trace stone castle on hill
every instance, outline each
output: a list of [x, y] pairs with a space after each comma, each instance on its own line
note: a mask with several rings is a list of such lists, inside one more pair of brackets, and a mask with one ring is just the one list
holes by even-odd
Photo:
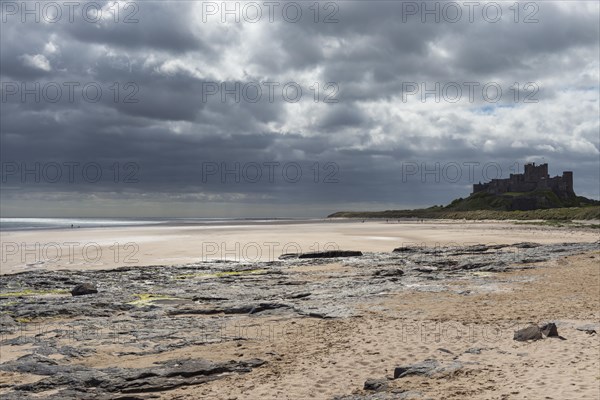
[[525, 164], [523, 174], [510, 174], [510, 177], [505, 179], [493, 179], [487, 183], [479, 183], [473, 185], [473, 194], [481, 192], [486, 192], [491, 194], [498, 195], [509, 192], [532, 192], [537, 190], [552, 191], [561, 199], [566, 199], [573, 198], [575, 195], [573, 188], [573, 173], [570, 171], [564, 171], [562, 176], [550, 177], [548, 173], [548, 164], [543, 164], [536, 166], [535, 163]]

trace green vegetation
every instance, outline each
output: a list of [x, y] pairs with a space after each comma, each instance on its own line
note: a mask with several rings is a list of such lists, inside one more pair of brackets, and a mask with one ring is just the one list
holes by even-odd
[[583, 223], [570, 221], [552, 220], [544, 220], [542, 221], [522, 221], [516, 222], [516, 224], [523, 225], [536, 225], [541, 226], [562, 227], [580, 228], [589, 229], [600, 229], [600, 224]]
[[584, 207], [588, 206], [599, 205], [599, 203], [582, 197], [574, 196], [566, 199], [560, 198], [551, 190], [541, 190], [530, 192], [509, 192], [499, 195], [495, 195], [484, 192], [475, 193], [465, 199], [460, 198], [455, 200], [444, 208], [448, 210], [459, 211], [487, 210], [504, 211], [535, 209], [564, 208], [567, 207]]
[[[404, 210], [392, 210], [372, 212], [338, 212], [327, 216], [331, 218], [348, 218], [411, 219], [455, 219], [478, 220], [535, 220], [558, 221], [589, 220], [600, 219], [600, 202], [579, 196], [573, 196], [566, 199], [560, 198], [550, 190], [539, 190], [530, 192], [510, 192], [496, 195], [485, 192], [475, 193], [466, 198], [460, 198], [453, 201], [448, 206], [434, 206], [426, 209]], [[585, 227], [594, 227], [585, 224]]]
[[448, 210], [443, 207], [436, 206], [427, 209], [405, 210], [393, 210], [374, 212], [340, 212], [329, 215], [330, 218], [356, 218], [403, 219], [409, 218], [418, 219], [455, 219], [478, 220], [556, 220], [561, 221], [584, 220], [591, 220], [600, 219], [600, 206], [595, 206], [564, 208], [541, 209], [526, 211], [507, 211], [485, 210], [459, 211]]

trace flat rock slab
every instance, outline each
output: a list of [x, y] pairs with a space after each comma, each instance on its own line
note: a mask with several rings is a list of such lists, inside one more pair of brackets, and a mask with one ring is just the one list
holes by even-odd
[[455, 361], [448, 363], [441, 363], [438, 361], [431, 358], [419, 363], [406, 366], [399, 366], [394, 369], [394, 379], [402, 378], [413, 375], [419, 375], [429, 377], [438, 377], [451, 375], [463, 368], [462, 363]]
[[278, 259], [288, 259], [292, 258], [305, 259], [328, 258], [351, 257], [356, 257], [364, 255], [361, 251], [354, 251], [336, 250], [334, 251], [314, 252], [308, 253], [292, 254], [290, 253], [286, 254], [282, 254]]
[[576, 327], [576, 330], [585, 332], [590, 335], [598, 333], [597, 332], [597, 330], [600, 330], [600, 325], [596, 324], [586, 324], [588, 325], [584, 325]]
[[229, 373], [245, 373], [267, 362], [257, 359], [238, 361], [215, 362], [201, 359], [186, 359], [165, 361], [146, 368], [119, 368], [119, 367], [96, 369], [80, 365], [67, 365], [37, 354], [31, 354], [1, 365], [0, 370], [10, 372], [18, 372], [46, 376], [37, 382], [15, 386], [14, 391], [22, 393], [38, 393], [67, 387], [74, 396], [68, 396], [68, 393], [62, 393], [62, 398], [85, 398], [82, 394], [88, 393], [91, 386], [95, 388], [94, 394], [100, 397], [114, 397], [113, 394], [146, 393], [167, 391], [183, 386], [196, 385], [221, 378]]

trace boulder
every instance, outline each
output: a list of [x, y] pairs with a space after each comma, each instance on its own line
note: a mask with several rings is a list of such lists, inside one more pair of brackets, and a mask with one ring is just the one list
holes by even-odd
[[517, 341], [539, 340], [544, 338], [541, 329], [536, 325], [531, 325], [527, 327], [516, 331], [515, 331], [513, 339]]
[[540, 327], [540, 329], [542, 333], [545, 337], [559, 337], [559, 335], [555, 323], [548, 323]]
[[95, 285], [90, 283], [85, 283], [77, 285], [71, 291], [72, 296], [78, 296], [92, 294], [98, 293], [98, 291]]
[[430, 373], [439, 367], [439, 362], [432, 359], [428, 359], [423, 362], [411, 365], [405, 366], [399, 366], [394, 369], [394, 379], [402, 378], [406, 376], [413, 375], [426, 375]]
[[381, 391], [387, 389], [388, 384], [386, 379], [374, 379], [370, 378], [365, 381], [363, 389], [365, 390], [374, 391]]

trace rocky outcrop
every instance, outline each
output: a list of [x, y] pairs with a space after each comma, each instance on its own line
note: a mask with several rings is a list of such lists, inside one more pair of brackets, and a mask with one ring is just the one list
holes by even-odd
[[410, 365], [396, 367], [394, 370], [394, 379], [402, 378], [413, 375], [419, 375], [429, 377], [438, 377], [451, 375], [463, 368], [462, 363], [455, 361], [448, 363], [443, 363], [433, 359], [427, 359], [422, 362]]
[[258, 359], [253, 359], [242, 361], [213, 362], [208, 360], [198, 359], [182, 359], [166, 361], [151, 367], [141, 368], [120, 368], [120, 367], [96, 369], [80, 365], [67, 365], [61, 364], [57, 361], [38, 354], [32, 354], [20, 358], [14, 361], [0, 365], [0, 370], [8, 372], [18, 372], [46, 376], [37, 382], [19, 385], [14, 388], [17, 393], [21, 392], [36, 393], [55, 389], [59, 389], [58, 395], [62, 398], [88, 398], [90, 387], [95, 387], [92, 398], [110, 398], [120, 394], [136, 394], [168, 391], [183, 386], [197, 385], [211, 380], [220, 379], [230, 373], [245, 373], [263, 365], [265, 361]]
[[352, 257], [358, 257], [364, 254], [360, 251], [333, 250], [331, 251], [316, 252], [304, 253], [298, 253], [300, 254], [290, 253], [283, 254], [278, 258], [283, 260], [296, 258], [301, 259], [310, 259], [329, 258]]
[[90, 283], [85, 283], [77, 285], [71, 291], [72, 296], [79, 296], [93, 294], [98, 293], [97, 287], [94, 285]]
[[[597, 249], [599, 243], [561, 243], [519, 246], [449, 246], [398, 252], [366, 253], [360, 257], [291, 259], [255, 263], [250, 268], [247, 263], [207, 261], [183, 265], [130, 267], [108, 270], [68, 271], [29, 271], [12, 275], [0, 275], [0, 332], [0, 347], [23, 346], [40, 358], [25, 357], [1, 364], [0, 370], [34, 374], [44, 376], [39, 382], [22, 385], [10, 381], [2, 384], [3, 399], [27, 399], [29, 392], [39, 393], [46, 388], [57, 391], [56, 399], [87, 398], [81, 389], [86, 384], [100, 388], [96, 398], [147, 398], [152, 390], [161, 392], [180, 385], [187, 378], [193, 385], [218, 376], [207, 371], [208, 360], [184, 360], [186, 365], [147, 365], [142, 369], [84, 367], [102, 346], [117, 344], [114, 355], [165, 358], [174, 350], [226, 342], [242, 343], [246, 340], [264, 340], [274, 333], [256, 322], [263, 316], [292, 317], [301, 316], [318, 319], [346, 318], [365, 315], [365, 303], [382, 295], [393, 295], [409, 288], [413, 290], [462, 292], [463, 288], [448, 288], [447, 279], [459, 279], [469, 285], [469, 294], [486, 293], [494, 288], [490, 279], [484, 279], [491, 271], [529, 268], [527, 261], [533, 259], [549, 260]], [[454, 373], [460, 369], [460, 364], [433, 360], [421, 365], [402, 366], [397, 375], [419, 373], [435, 376]], [[83, 282], [98, 283], [101, 295], [70, 295], [73, 286]], [[239, 373], [256, 365], [248, 360], [246, 364], [239, 361], [232, 364], [211, 363], [227, 373]], [[371, 398], [402, 398], [409, 395], [389, 388], [379, 392], [355, 396], [380, 396]], [[344, 273], [316, 267], [333, 263], [343, 265]], [[300, 326], [289, 325], [287, 332], [303, 333]], [[554, 328], [550, 325], [545, 327], [546, 336], [552, 337]], [[310, 323], [327, 325], [328, 321], [315, 321]], [[598, 330], [598, 326], [592, 326], [589, 331]]]

